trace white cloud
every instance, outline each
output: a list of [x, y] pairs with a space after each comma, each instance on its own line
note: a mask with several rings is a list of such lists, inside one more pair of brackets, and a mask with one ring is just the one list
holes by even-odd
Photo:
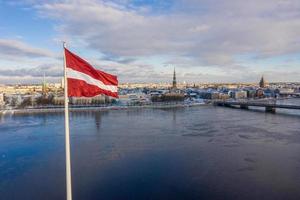
[[[300, 51], [300, 42], [299, 37], [300, 31], [299, 2], [292, 0], [273, 0], [261, 1], [257, 0], [244, 2], [234, 0], [222, 1], [218, 0], [212, 1], [205, 0], [199, 1], [188, 0], [177, 4], [182, 6], [181, 11], [177, 11], [176, 7], [167, 14], [155, 15], [155, 16], [135, 10], [116, 7], [102, 1], [89, 0], [81, 1], [76, 0], [65, 3], [49, 3], [38, 6], [40, 13], [44, 16], [60, 20], [60, 32], [82, 41], [89, 47], [103, 52], [121, 56], [170, 55], [182, 56], [187, 55], [195, 57], [207, 65], [219, 65], [231, 63], [234, 55], [244, 53], [254, 53], [264, 57], [276, 56]], [[207, 10], [197, 13], [202, 8]]]
[[0, 72], [1, 76], [13, 77], [17, 76], [18, 77], [24, 77], [28, 76], [33, 77], [43, 77], [44, 74], [49, 77], [62, 77], [63, 73], [62, 67], [59, 67], [55, 64], [46, 64], [36, 67], [27, 68], [11, 69], [0, 69]]
[[33, 47], [19, 40], [4, 39], [0, 39], [0, 56], [4, 58], [19, 58], [17, 57], [26, 58], [34, 58], [49, 57], [53, 57], [56, 55], [50, 51], [44, 49]]

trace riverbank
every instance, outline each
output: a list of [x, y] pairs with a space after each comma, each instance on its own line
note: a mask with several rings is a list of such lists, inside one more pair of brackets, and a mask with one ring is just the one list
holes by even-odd
[[[129, 105], [131, 106], [126, 105], [122, 106], [118, 105], [106, 106], [80, 106], [72, 107], [72, 105], [69, 109], [70, 112], [95, 111], [119, 110], [134, 109], [155, 108], [170, 108], [185, 107], [189, 107], [200, 106], [209, 105], [206, 103], [156, 103], [152, 103], [154, 104], [142, 105]], [[40, 107], [38, 108], [34, 108], [14, 109], [8, 109], [0, 110], [0, 115], [6, 115], [23, 114], [27, 114], [48, 113], [59, 113], [64, 112], [64, 107]]]

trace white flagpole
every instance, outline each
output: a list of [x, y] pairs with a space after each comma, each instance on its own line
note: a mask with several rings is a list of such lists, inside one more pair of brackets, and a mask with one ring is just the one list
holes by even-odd
[[69, 121], [69, 109], [68, 90], [67, 78], [66, 63], [66, 59], [65, 52], [66, 44], [67, 43], [63, 42], [64, 60], [64, 93], [65, 113], [65, 143], [66, 163], [66, 184], [67, 200], [72, 200], [72, 191], [71, 172], [71, 166], [70, 147], [70, 140]]

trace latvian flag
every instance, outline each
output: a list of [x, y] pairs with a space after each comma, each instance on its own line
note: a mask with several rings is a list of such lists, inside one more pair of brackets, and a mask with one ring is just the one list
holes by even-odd
[[87, 62], [78, 56], [74, 54], [65, 48], [66, 68], [67, 72], [68, 92], [68, 96], [73, 97], [92, 97], [100, 94], [104, 94], [110, 96], [118, 98], [118, 81], [116, 76], [101, 71], [94, 68]]

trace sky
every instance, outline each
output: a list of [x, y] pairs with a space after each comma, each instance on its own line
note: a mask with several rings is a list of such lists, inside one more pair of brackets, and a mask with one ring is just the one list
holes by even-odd
[[67, 46], [71, 51], [85, 59], [96, 68], [117, 75], [120, 83], [131, 82], [171, 82], [173, 69], [176, 68], [178, 82], [197, 83], [238, 83], [245, 82], [249, 83], [258, 82], [263, 74], [267, 82], [300, 82], [300, 0], [294, 0], [192, 0], [80, 0], [0, 0], [0, 84], [41, 83], [44, 73], [48, 82], [60, 82], [63, 73], [63, 58], [62, 41], [67, 42]]

